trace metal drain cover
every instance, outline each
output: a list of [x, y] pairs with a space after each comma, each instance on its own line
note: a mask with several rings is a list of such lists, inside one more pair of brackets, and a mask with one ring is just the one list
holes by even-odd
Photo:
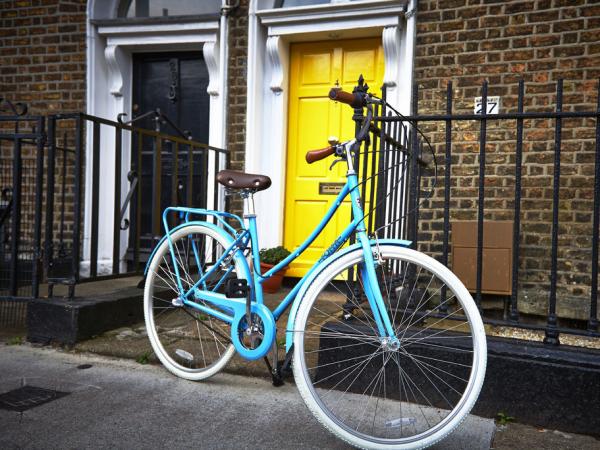
[[26, 385], [0, 395], [0, 409], [21, 412], [28, 410], [35, 407], [69, 395], [69, 392], [64, 392], [27, 385]]

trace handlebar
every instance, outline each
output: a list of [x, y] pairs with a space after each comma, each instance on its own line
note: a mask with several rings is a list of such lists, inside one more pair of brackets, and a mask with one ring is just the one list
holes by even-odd
[[321, 160], [335, 153], [336, 147], [337, 146], [333, 145], [328, 147], [320, 149], [312, 150], [307, 152], [305, 158], [308, 163], [311, 164], [314, 162]]
[[344, 103], [354, 108], [361, 108], [367, 105], [367, 99], [365, 94], [359, 93], [350, 93], [346, 92], [339, 88], [331, 88], [329, 95], [329, 99], [343, 103]]
[[[329, 98], [332, 100], [347, 104], [354, 108], [361, 108], [367, 106], [367, 115], [359, 132], [356, 139], [359, 142], [365, 139], [369, 130], [369, 126], [373, 115], [372, 109], [367, 101], [367, 95], [360, 93], [349, 93], [337, 88], [332, 88], [329, 93]], [[311, 150], [306, 153], [305, 159], [309, 164], [326, 158], [336, 152], [336, 145], [332, 145], [321, 149]]]
[[[366, 139], [369, 131], [373, 131], [377, 134], [381, 134], [381, 130], [372, 123], [373, 115], [372, 103], [376, 103], [383, 104], [382, 100], [364, 93], [357, 92], [351, 93], [344, 91], [340, 88], [335, 87], [330, 89], [329, 96], [331, 100], [340, 102], [348, 105], [356, 109], [366, 107], [366, 115], [364, 118], [360, 129], [356, 135], [354, 148], [360, 147], [360, 143]], [[336, 145], [332, 145], [321, 149], [312, 150], [307, 152], [305, 158], [309, 164], [326, 158], [336, 152]], [[402, 145], [389, 137], [385, 137], [386, 142], [406, 154], [410, 152]], [[430, 161], [419, 155], [416, 162], [422, 167], [428, 167]]]

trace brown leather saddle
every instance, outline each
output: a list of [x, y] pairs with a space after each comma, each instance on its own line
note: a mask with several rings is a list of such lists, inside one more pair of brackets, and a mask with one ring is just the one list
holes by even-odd
[[251, 174], [232, 170], [222, 170], [217, 173], [217, 181], [224, 186], [230, 189], [246, 189], [254, 191], [259, 191], [267, 189], [271, 186], [271, 180], [268, 176], [255, 174]]

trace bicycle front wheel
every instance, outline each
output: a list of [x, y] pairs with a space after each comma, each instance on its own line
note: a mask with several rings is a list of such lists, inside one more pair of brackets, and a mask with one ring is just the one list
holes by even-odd
[[[312, 413], [334, 434], [353, 445], [364, 448], [393, 448], [410, 449], [427, 447], [442, 439], [457, 427], [471, 410], [478, 396], [484, 379], [486, 362], [486, 343], [483, 323], [472, 297], [455, 275], [434, 259], [413, 250], [388, 244], [379, 246], [380, 257], [376, 265], [378, 284], [399, 344], [381, 337], [377, 330], [375, 317], [364, 294], [364, 283], [359, 274], [364, 259], [360, 249], [334, 260], [317, 275], [303, 298], [296, 317], [294, 329], [294, 376], [301, 395]], [[355, 273], [354, 282], [347, 281], [350, 268]]]
[[[210, 377], [220, 371], [232, 357], [235, 351], [230, 339], [230, 325], [204, 313], [182, 304], [175, 269], [176, 265], [179, 272], [179, 278], [184, 289], [189, 289], [209, 270], [213, 270], [201, 289], [224, 293], [227, 279], [234, 277], [245, 279], [244, 271], [238, 266], [240, 262], [227, 260], [215, 267], [216, 263], [230, 245], [219, 233], [208, 227], [200, 225], [190, 225], [179, 229], [170, 235], [175, 255], [174, 261], [170, 252], [168, 240], [164, 240], [157, 249], [150, 263], [146, 280], [144, 296], [144, 311], [147, 333], [155, 354], [164, 366], [174, 374], [182, 378], [197, 381]], [[204, 306], [211, 307], [206, 302], [195, 300]]]

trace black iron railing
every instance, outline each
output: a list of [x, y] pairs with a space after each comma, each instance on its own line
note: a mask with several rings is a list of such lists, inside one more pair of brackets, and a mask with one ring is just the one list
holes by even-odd
[[[49, 282], [72, 284], [85, 280], [94, 280], [104, 277], [128, 275], [141, 272], [151, 250], [162, 234], [162, 211], [169, 205], [183, 205], [204, 208], [211, 205], [218, 205], [220, 191], [216, 183], [215, 173], [226, 165], [227, 151], [194, 141], [189, 136], [181, 137], [163, 134], [157, 129], [151, 130], [84, 114], [54, 115], [49, 118], [48, 135], [49, 162], [48, 171], [48, 195], [45, 220], [46, 232], [45, 251]], [[106, 206], [107, 191], [112, 198], [109, 214], [112, 218], [110, 226], [101, 221], [101, 212]], [[87, 133], [88, 139], [86, 175], [90, 178], [88, 183], [83, 183], [84, 137]], [[56, 134], [59, 129], [72, 130], [73, 136], [63, 136], [62, 145], [58, 146]], [[83, 231], [84, 201], [89, 201], [86, 216], [89, 224]], [[111, 251], [108, 257], [105, 237], [110, 236]], [[58, 219], [55, 198], [60, 191]], [[64, 183], [68, 183], [67, 190], [72, 189], [72, 196], [66, 196]], [[64, 257], [69, 254], [71, 266], [64, 265]], [[60, 186], [57, 190], [56, 178], [62, 172]], [[125, 162], [123, 156], [127, 150], [131, 162]], [[113, 177], [104, 177], [107, 165]], [[126, 164], [130, 165], [130, 171], [122, 170]], [[56, 166], [55, 161], [63, 161], [61, 166]], [[61, 269], [53, 274], [53, 268]]]
[[[25, 116], [26, 108], [13, 104], [9, 115], [0, 115], [0, 301], [0, 323], [6, 317], [24, 319], [23, 311], [15, 313], [12, 307], [15, 301], [39, 297], [41, 283], [48, 283], [49, 296], [53, 296], [53, 287], [57, 284], [69, 285], [69, 296], [74, 296], [74, 286], [79, 282], [107, 277], [124, 276], [141, 272], [152, 248], [162, 234], [162, 211], [168, 205], [183, 205], [204, 208], [219, 205], [221, 192], [216, 183], [216, 173], [227, 165], [227, 151], [194, 141], [190, 135], [176, 136], [161, 133], [160, 127], [150, 130], [123, 123], [79, 113], [46, 116]], [[158, 122], [171, 124], [163, 114], [153, 112]]]
[[26, 107], [20, 103], [14, 104], [0, 99], [0, 110], [9, 114], [0, 116], [0, 300], [0, 327], [8, 327], [25, 321], [26, 304], [22, 299], [37, 296], [39, 283], [42, 276], [42, 269], [39, 263], [41, 232], [39, 225], [42, 200], [43, 150], [45, 143], [44, 118], [40, 116], [28, 116]]
[[[458, 212], [471, 214], [476, 222], [476, 257], [474, 298], [487, 323], [544, 331], [546, 344], [558, 344], [560, 332], [598, 337], [598, 233], [600, 210], [600, 82], [598, 88], [598, 105], [596, 111], [581, 111], [576, 108], [563, 108], [563, 80], [556, 83], [556, 105], [553, 111], [525, 111], [526, 87], [523, 81], [519, 83], [513, 111], [490, 115], [484, 107], [481, 114], [454, 114], [453, 87], [449, 82], [446, 91], [446, 112], [441, 114], [419, 114], [419, 89], [416, 84], [413, 89], [412, 114], [407, 117], [392, 116], [385, 109], [377, 112], [370, 142], [366, 148], [371, 156], [363, 156], [363, 168], [368, 167], [368, 157], [377, 158], [380, 168], [388, 168], [371, 187], [362, 192], [377, 191], [376, 199], [368, 199], [375, 208], [375, 221], [368, 223], [368, 231], [384, 237], [404, 238], [413, 241], [413, 247], [433, 255], [445, 265], [450, 265], [452, 215]], [[504, 218], [508, 215], [513, 222], [510, 294], [503, 297], [487, 295], [482, 285], [484, 270], [484, 225], [495, 213]], [[539, 197], [523, 196], [523, 183], [532, 180], [533, 168], [544, 176], [545, 184], [537, 193], [530, 187], [527, 192], [539, 196], [549, 204], [549, 215], [541, 212], [538, 221], [550, 223], [549, 232], [540, 231], [537, 247], [524, 242], [524, 218], [529, 212], [523, 205], [524, 200], [530, 207]], [[561, 208], [573, 190], [563, 192], [570, 183], [585, 183], [585, 178], [578, 176], [575, 181], [569, 181], [575, 165], [589, 166], [583, 173], [590, 173], [593, 164], [593, 185], [589, 175], [589, 185], [581, 186], [576, 199], [593, 199], [591, 223], [587, 223], [585, 213], [573, 212], [573, 218], [565, 218]], [[500, 179], [509, 180], [502, 189], [515, 189], [511, 199], [503, 198], [503, 207], [486, 208], [486, 191], [494, 195], [491, 173], [497, 165], [503, 166]], [[546, 314], [521, 310], [520, 295], [524, 286], [531, 291], [543, 292], [546, 297]], [[434, 187], [431, 168], [425, 169], [418, 163], [427, 146], [416, 130], [421, 129], [438, 153], [436, 160], [440, 174]], [[569, 296], [586, 303], [587, 318], [560, 316], [556, 309]], [[586, 272], [590, 275], [581, 276], [572, 284], [580, 287], [572, 295], [558, 290], [559, 274], [568, 279], [569, 266], [572, 273]], [[458, 181], [467, 182], [474, 195], [467, 201], [470, 206], [459, 208], [452, 195], [453, 189], [459, 189]], [[469, 152], [470, 176], [453, 177], [453, 170], [459, 169], [456, 156]], [[585, 235], [566, 239], [562, 226], [574, 224], [586, 229]], [[485, 160], [497, 156], [497, 145], [511, 145], [511, 151], [502, 153], [508, 158], [501, 164]], [[500, 298], [505, 306], [501, 317], [485, 305], [490, 298]], [[565, 125], [566, 121], [579, 121], [568, 129], [569, 153], [563, 151]], [[542, 164], [529, 164], [529, 158], [541, 152], [546, 156]], [[486, 81], [481, 88], [482, 105], [487, 105], [488, 85]], [[568, 157], [570, 173], [562, 174], [561, 159]], [[470, 139], [455, 143], [453, 137], [469, 131]], [[439, 307], [434, 316], [444, 318], [448, 311]], [[408, 148], [410, 159], [398, 166], [397, 161], [402, 161]], [[528, 263], [537, 257], [535, 269], [528, 270]], [[541, 126], [543, 137], [535, 137], [536, 126]], [[586, 155], [593, 144], [593, 163]], [[456, 151], [456, 147], [468, 145], [470, 151]], [[576, 252], [580, 252], [571, 265], [569, 257]], [[394, 192], [388, 191], [395, 182], [399, 184]], [[433, 190], [431, 198], [425, 198], [424, 193]], [[533, 228], [531, 220], [527, 220], [526, 229]], [[494, 135], [495, 142], [489, 141], [489, 131]], [[536, 276], [533, 281], [526, 278], [532, 273]], [[540, 151], [536, 147], [536, 143], [546, 147]], [[505, 136], [504, 142], [498, 142], [498, 136]], [[534, 233], [528, 230], [526, 238]]]
[[37, 262], [40, 252], [41, 230], [39, 226], [42, 200], [43, 166], [43, 149], [45, 144], [44, 117], [21, 115], [0, 116], [0, 190], [2, 196], [0, 210], [0, 295], [10, 297], [37, 296], [40, 276], [40, 266]]

